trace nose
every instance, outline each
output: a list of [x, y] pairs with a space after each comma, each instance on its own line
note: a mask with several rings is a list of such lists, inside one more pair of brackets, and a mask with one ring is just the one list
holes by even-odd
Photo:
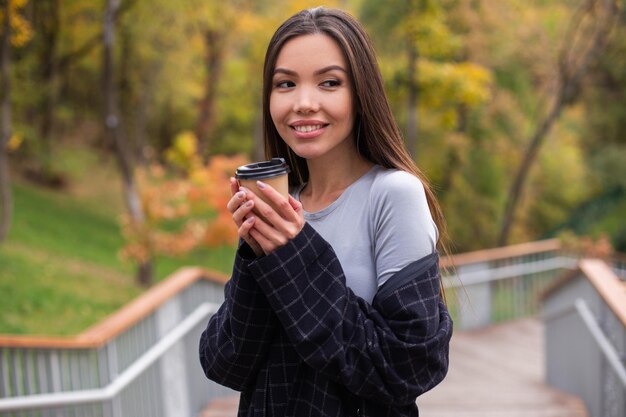
[[319, 111], [320, 105], [318, 96], [316, 93], [315, 89], [307, 86], [301, 86], [298, 89], [296, 94], [293, 108], [296, 113], [305, 114], [314, 113]]

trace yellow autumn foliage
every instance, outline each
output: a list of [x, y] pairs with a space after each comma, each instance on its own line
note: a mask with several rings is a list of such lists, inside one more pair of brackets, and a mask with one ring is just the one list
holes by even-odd
[[198, 155], [198, 141], [193, 132], [189, 131], [185, 131], [175, 136], [173, 143], [164, 153], [166, 161], [175, 166], [181, 169], [188, 174], [192, 173], [201, 163], [200, 158]]
[[14, 152], [19, 149], [23, 142], [24, 142], [24, 138], [22, 134], [14, 133], [9, 139], [6, 144], [6, 149], [9, 153]]
[[419, 82], [423, 92], [421, 105], [428, 108], [437, 109], [453, 104], [463, 104], [470, 107], [474, 107], [484, 103], [490, 99], [490, 86], [492, 82], [491, 72], [479, 65], [469, 62], [456, 63], [446, 62], [439, 62], [426, 59], [421, 59], [418, 63]]
[[[11, 32], [11, 44], [15, 47], [22, 47], [32, 39], [33, 35], [33, 30], [31, 24], [22, 16], [21, 11], [27, 4], [29, 0], [9, 0], [9, 13]], [[4, 19], [4, 12], [0, 9], [0, 32], [2, 31]]]

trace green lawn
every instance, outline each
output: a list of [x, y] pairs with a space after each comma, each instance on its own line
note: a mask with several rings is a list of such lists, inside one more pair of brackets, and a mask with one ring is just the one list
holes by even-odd
[[[119, 212], [123, 209], [120, 195], [116, 193], [116, 176], [109, 174], [94, 173], [91, 186], [85, 179], [75, 181], [68, 191], [51, 191], [17, 180], [13, 186], [14, 212], [8, 240], [0, 245], [0, 333], [51, 335], [72, 335], [83, 331], [139, 295], [144, 290], [134, 284], [134, 265], [120, 260], [118, 253], [123, 244], [118, 221]], [[193, 253], [183, 259], [161, 258], [155, 262], [155, 280], [161, 280], [182, 266], [199, 265], [229, 273], [235, 249], [224, 247], [212, 251], [204, 250]], [[75, 178], [86, 178], [78, 168], [74, 173]]]

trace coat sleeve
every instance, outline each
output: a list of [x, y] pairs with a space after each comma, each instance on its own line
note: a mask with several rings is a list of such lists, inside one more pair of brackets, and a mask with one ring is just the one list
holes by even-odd
[[200, 362], [206, 376], [213, 381], [239, 391], [254, 381], [261, 365], [265, 362], [269, 345], [278, 322], [265, 296], [250, 273], [248, 266], [250, 260], [245, 257], [247, 247], [244, 243], [237, 252], [231, 278], [226, 284], [224, 292], [225, 300], [218, 310], [210, 319], [206, 328], [200, 337], [199, 350]]
[[452, 321], [440, 298], [440, 278], [437, 261], [423, 269], [421, 263], [408, 265], [381, 288], [371, 304], [357, 296], [346, 286], [342, 269], [332, 248], [308, 223], [298, 236], [272, 254], [251, 263], [250, 268], [296, 350], [308, 365], [334, 379], [356, 395], [390, 404], [401, 405], [414, 403], [417, 396], [437, 385], [447, 373], [449, 344], [452, 332]]

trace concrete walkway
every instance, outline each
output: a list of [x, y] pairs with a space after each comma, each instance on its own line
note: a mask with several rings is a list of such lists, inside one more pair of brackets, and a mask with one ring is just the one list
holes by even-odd
[[[544, 384], [544, 370], [543, 327], [540, 321], [532, 319], [524, 319], [473, 331], [459, 332], [454, 335], [451, 347], [449, 374], [439, 386], [417, 399], [421, 416], [428, 417], [589, 417], [583, 405], [578, 398], [566, 394]], [[236, 417], [238, 397], [230, 397], [213, 401], [200, 417]]]
[[452, 341], [449, 373], [445, 380], [436, 388], [420, 397], [417, 402], [420, 409], [420, 415], [427, 417], [588, 417], [583, 403], [577, 398], [544, 384], [544, 365], [543, 326], [539, 320], [523, 319], [469, 332], [461, 332], [454, 336]]

